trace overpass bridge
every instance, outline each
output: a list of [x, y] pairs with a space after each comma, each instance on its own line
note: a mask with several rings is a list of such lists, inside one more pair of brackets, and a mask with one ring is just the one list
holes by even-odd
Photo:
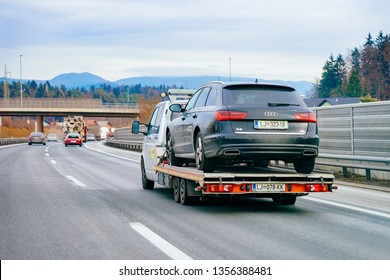
[[22, 100], [19, 98], [8, 98], [0, 100], [0, 116], [36, 116], [38, 125], [38, 130], [43, 132], [43, 116], [61, 116], [65, 117], [71, 115], [81, 115], [85, 117], [107, 117], [130, 118], [136, 118], [139, 114], [139, 108], [134, 104], [103, 104], [101, 99], [69, 98], [25, 98]]

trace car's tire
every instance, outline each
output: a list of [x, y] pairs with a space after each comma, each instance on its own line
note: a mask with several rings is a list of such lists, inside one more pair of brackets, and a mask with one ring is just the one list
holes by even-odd
[[175, 166], [182, 166], [183, 164], [183, 160], [179, 158], [176, 157], [174, 152], [173, 147], [172, 139], [170, 133], [169, 131], [166, 137], [166, 146], [167, 158], [168, 164]]
[[173, 177], [172, 179], [173, 181], [172, 180], [173, 187], [172, 185], [173, 191], [173, 197], [175, 202], [179, 203], [181, 202], [180, 195], [180, 178], [176, 177]]
[[296, 171], [296, 172], [300, 173], [309, 174], [314, 170], [315, 162], [315, 158], [313, 157], [309, 157], [311, 158], [308, 158], [297, 160], [294, 162], [294, 167]]
[[28, 145], [32, 145], [32, 143], [28, 143]]
[[43, 145], [46, 145], [46, 143], [43, 143]]
[[202, 170], [205, 172], [213, 172], [215, 169], [215, 163], [214, 159], [206, 158], [206, 154], [205, 156], [203, 141], [201, 133], [199, 132], [196, 137], [195, 146], [195, 159], [196, 167], [198, 170]]
[[188, 195], [187, 184], [187, 180], [182, 178], [181, 180], [180, 178], [180, 203], [183, 205], [190, 205], [192, 204], [194, 200], [193, 197], [192, 197]]
[[147, 179], [146, 174], [144, 162], [143, 158], [141, 158], [141, 169], [142, 183], [143, 189], [153, 189], [154, 187], [154, 181]]
[[65, 148], [66, 147], [69, 145], [65, 144]]

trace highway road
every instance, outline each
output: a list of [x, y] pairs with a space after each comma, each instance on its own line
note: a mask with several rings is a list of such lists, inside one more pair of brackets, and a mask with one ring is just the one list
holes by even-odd
[[139, 162], [139, 153], [106, 147], [101, 143], [91, 143], [81, 147], [66, 147], [61, 143], [48, 144], [47, 146], [22, 144], [4, 147], [0, 147], [0, 260], [59, 259], [146, 260], [192, 259], [201, 260], [390, 260], [390, 193], [341, 186], [334, 193], [312, 194], [304, 198], [298, 198], [295, 206], [274, 205], [271, 199], [243, 198], [232, 201], [209, 201], [190, 206], [184, 206], [174, 202], [170, 190], [157, 185], [154, 190], [142, 190]]

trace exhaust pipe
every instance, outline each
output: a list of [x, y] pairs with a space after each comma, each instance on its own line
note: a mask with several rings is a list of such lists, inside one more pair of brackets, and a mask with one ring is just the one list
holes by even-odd
[[317, 154], [318, 153], [314, 150], [306, 150], [301, 153], [305, 156], [316, 156]]
[[223, 155], [228, 156], [236, 156], [240, 155], [240, 151], [235, 149], [233, 150], [228, 150], [224, 151]]

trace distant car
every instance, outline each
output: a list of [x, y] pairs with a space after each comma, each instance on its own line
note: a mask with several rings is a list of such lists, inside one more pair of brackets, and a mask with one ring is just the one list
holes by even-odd
[[47, 142], [58, 142], [58, 138], [57, 134], [49, 134], [47, 137]]
[[81, 135], [78, 133], [70, 133], [66, 135], [64, 142], [66, 148], [69, 145], [79, 145], [81, 148], [83, 141]]
[[167, 155], [170, 164], [180, 166], [187, 161], [195, 161], [197, 168], [206, 172], [213, 172], [217, 165], [221, 165], [241, 163], [262, 167], [268, 166], [270, 160], [281, 160], [287, 163], [293, 163], [296, 171], [300, 173], [312, 173], [315, 163], [315, 159], [318, 153], [319, 138], [317, 134], [316, 116], [305, 104], [295, 89], [287, 85], [275, 84], [239, 82], [234, 83], [212, 82], [204, 85], [194, 94], [185, 107], [178, 104], [171, 105], [170, 110], [181, 114], [170, 122], [166, 131]]
[[28, 138], [28, 144], [31, 145], [34, 143], [35, 144], [41, 144], [46, 145], [46, 138], [44, 134], [40, 132], [32, 132]]
[[90, 141], [96, 141], [96, 138], [94, 134], [87, 134], [87, 139], [85, 140]]

